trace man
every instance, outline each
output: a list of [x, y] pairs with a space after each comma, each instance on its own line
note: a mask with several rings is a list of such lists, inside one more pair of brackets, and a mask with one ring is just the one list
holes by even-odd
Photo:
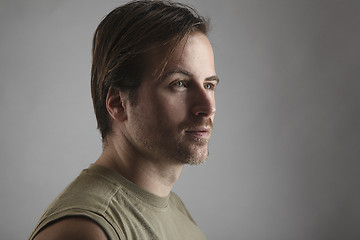
[[184, 164], [200, 164], [208, 157], [208, 142], [211, 134], [215, 108], [214, 90], [219, 80], [215, 73], [213, 52], [207, 36], [207, 22], [190, 7], [181, 4], [162, 1], [135, 1], [115, 9], [105, 17], [96, 30], [93, 41], [92, 84], [92, 96], [99, 129], [103, 140], [103, 152], [97, 161], [79, 175], [49, 207], [40, 220], [30, 238], [38, 240], [79, 239], [205, 239], [204, 235], [198, 227], [177, 195], [170, 190], [180, 175]]

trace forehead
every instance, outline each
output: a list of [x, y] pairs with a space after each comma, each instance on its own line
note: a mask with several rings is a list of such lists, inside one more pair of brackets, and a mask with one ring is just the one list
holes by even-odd
[[160, 79], [167, 72], [179, 68], [183, 68], [187, 71], [192, 72], [193, 69], [198, 71], [202, 69], [209, 71], [214, 70], [214, 60], [213, 51], [210, 43], [206, 35], [200, 32], [196, 32], [187, 36], [183, 39], [175, 46], [166, 46], [156, 49], [152, 50], [146, 59], [147, 65], [146, 75], [151, 75], [153, 79]]
[[189, 36], [185, 40], [182, 45], [176, 48], [172, 59], [170, 60], [175, 61], [170, 63], [181, 65], [186, 65], [189, 69], [198, 67], [202, 69], [210, 68], [214, 68], [214, 61], [213, 50], [211, 45], [206, 35], [200, 33], [196, 33]]

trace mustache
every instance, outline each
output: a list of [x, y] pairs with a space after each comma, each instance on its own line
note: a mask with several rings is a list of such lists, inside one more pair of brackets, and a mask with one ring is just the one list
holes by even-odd
[[208, 129], [212, 130], [213, 128], [213, 123], [212, 119], [208, 118], [206, 119], [192, 119], [194, 120], [184, 122], [180, 124], [179, 129], [182, 130], [190, 129], [194, 129], [202, 127], [210, 128]]

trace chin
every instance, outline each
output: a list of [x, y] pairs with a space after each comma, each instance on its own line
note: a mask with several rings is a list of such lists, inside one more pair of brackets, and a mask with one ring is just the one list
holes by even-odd
[[206, 162], [206, 161], [208, 157], [209, 153], [208, 151], [204, 154], [197, 154], [189, 155], [187, 158], [183, 159], [183, 163], [190, 165], [199, 165], [205, 162]]
[[208, 145], [206, 144], [186, 145], [180, 144], [177, 146], [177, 150], [175, 154], [171, 155], [180, 162], [184, 164], [193, 165], [198, 165], [204, 163], [208, 157], [209, 153], [208, 149]]
[[206, 162], [206, 158], [204, 159], [200, 159], [200, 160], [198, 159], [194, 159], [196, 160], [192, 159], [186, 162], [187, 165], [195, 165], [193, 166], [198, 165], [205, 163]]

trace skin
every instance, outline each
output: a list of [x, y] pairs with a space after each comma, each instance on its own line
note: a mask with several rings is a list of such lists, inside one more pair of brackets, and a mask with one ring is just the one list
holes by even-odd
[[84, 218], [78, 217], [80, 218], [67, 218], [53, 224], [46, 228], [37, 235], [35, 239], [38, 240], [61, 240], [65, 239], [70, 240], [78, 240], [82, 239], [91, 240], [106, 240], [107, 237], [103, 230], [95, 223], [91, 219]]
[[[131, 104], [127, 94], [116, 89], [110, 89], [107, 98], [106, 107], [112, 119], [112, 134], [108, 136], [102, 154], [95, 163], [115, 171], [144, 189], [160, 197], [169, 195], [173, 185], [179, 177], [184, 164], [199, 164], [204, 162], [208, 155], [208, 143], [210, 138], [215, 111], [215, 100], [214, 91], [218, 81], [215, 72], [213, 50], [208, 39], [203, 33], [194, 33], [184, 39], [176, 49], [161, 78], [155, 77], [156, 65], [151, 66], [145, 71], [144, 78], [137, 92], [136, 104]], [[90, 220], [79, 218], [69, 218], [51, 225], [37, 235], [36, 240], [48, 239], [107, 239], [101, 228]], [[159, 53], [154, 55], [152, 63], [158, 63], [164, 56]], [[68, 234], [73, 234], [74, 238], [70, 238]], [[94, 235], [89, 234], [89, 228]], [[84, 238], [82, 234], [88, 234]]]

